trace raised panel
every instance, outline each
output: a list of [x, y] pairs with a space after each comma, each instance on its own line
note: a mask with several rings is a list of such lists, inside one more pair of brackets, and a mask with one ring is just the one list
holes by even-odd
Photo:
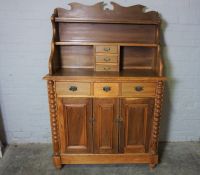
[[94, 120], [95, 118], [94, 127], [94, 152], [97, 153], [117, 153], [118, 151], [118, 132], [117, 123], [118, 109], [119, 111], [118, 104], [118, 99], [111, 98], [107, 99], [102, 99], [98, 98], [100, 99], [94, 99]]
[[144, 153], [148, 152], [149, 148], [149, 141], [151, 130], [152, 115], [153, 109], [154, 100], [152, 98], [136, 99], [131, 98], [121, 99], [122, 110], [122, 114], [123, 121], [120, 133], [120, 151], [126, 153]]
[[61, 138], [61, 152], [64, 153], [87, 153], [92, 152], [92, 126], [90, 121], [92, 117], [92, 100], [88, 99], [63, 98], [58, 98], [59, 117], [59, 126]]

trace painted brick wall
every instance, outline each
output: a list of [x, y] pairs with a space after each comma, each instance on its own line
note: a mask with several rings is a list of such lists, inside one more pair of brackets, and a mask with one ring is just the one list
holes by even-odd
[[[7, 1], [0, 0], [0, 92], [1, 114], [6, 132], [6, 136], [9, 143], [42, 142], [50, 142], [51, 139], [50, 132], [48, 106], [47, 101], [46, 82], [42, 80], [42, 76], [47, 73], [47, 63], [50, 52], [51, 30], [50, 17], [55, 7], [64, 7], [71, 1], [51, 0], [5, 0]], [[200, 57], [200, 0], [118, 0], [117, 2], [125, 6], [136, 4], [142, 4], [150, 8], [146, 10], [154, 10], [159, 11], [164, 21], [163, 26], [163, 38], [162, 42], [163, 48], [163, 53], [166, 65], [166, 73], [169, 78], [166, 89], [166, 101], [164, 105], [161, 132], [161, 140], [168, 141], [178, 141], [199, 140], [200, 138]], [[86, 0], [78, 1], [87, 4], [92, 4], [99, 1]]]

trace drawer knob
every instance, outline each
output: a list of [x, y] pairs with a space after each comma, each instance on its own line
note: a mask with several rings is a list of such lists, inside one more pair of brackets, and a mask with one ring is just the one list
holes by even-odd
[[136, 86], [135, 89], [135, 91], [139, 91], [137, 92], [143, 91], [143, 87], [141, 86]]
[[110, 49], [109, 47], [105, 47], [104, 50], [105, 51], [107, 52], [111, 50]]
[[103, 59], [105, 60], [103, 61], [109, 62], [111, 59], [107, 57]]
[[111, 87], [107, 86], [104, 86], [103, 89], [103, 91], [108, 92], [111, 90]]
[[112, 68], [108, 67], [104, 67], [104, 70], [108, 71], [109, 70]]
[[71, 86], [70, 85], [69, 90], [75, 92], [73, 91], [77, 91], [78, 88], [75, 86]]

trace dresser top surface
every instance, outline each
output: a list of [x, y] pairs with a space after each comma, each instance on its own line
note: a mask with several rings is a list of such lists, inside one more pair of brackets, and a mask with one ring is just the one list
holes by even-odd
[[63, 80], [75, 79], [80, 80], [92, 79], [96, 80], [101, 79], [110, 80], [114, 79], [115, 80], [126, 80], [130, 79], [141, 80], [156, 80], [160, 79], [164, 80], [167, 78], [158, 76], [154, 71], [150, 70], [125, 70], [118, 72], [110, 71], [112, 72], [97, 72], [92, 69], [84, 69], [62, 68], [64, 69], [60, 69], [53, 75], [51, 75], [47, 74], [44, 78], [44, 79]]

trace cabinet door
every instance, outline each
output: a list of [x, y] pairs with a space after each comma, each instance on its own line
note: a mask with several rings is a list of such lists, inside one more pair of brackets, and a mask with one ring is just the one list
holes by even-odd
[[148, 152], [149, 148], [150, 134], [151, 132], [152, 120], [154, 101], [154, 99], [150, 98], [132, 99], [134, 98], [126, 98], [121, 100], [121, 111], [122, 121], [120, 127], [120, 142], [119, 140], [120, 146], [120, 152], [127, 153], [143, 153]]
[[92, 152], [92, 121], [91, 123], [92, 117], [92, 100], [87, 98], [58, 98], [59, 123], [60, 137], [61, 135], [60, 141], [61, 139], [61, 153], [88, 153]]
[[94, 112], [94, 120], [95, 118], [94, 125], [94, 152], [97, 153], [117, 153], [118, 151], [118, 134], [117, 119], [119, 107], [119, 100], [114, 98], [97, 98], [95, 99], [94, 100], [94, 106], [93, 104]]

